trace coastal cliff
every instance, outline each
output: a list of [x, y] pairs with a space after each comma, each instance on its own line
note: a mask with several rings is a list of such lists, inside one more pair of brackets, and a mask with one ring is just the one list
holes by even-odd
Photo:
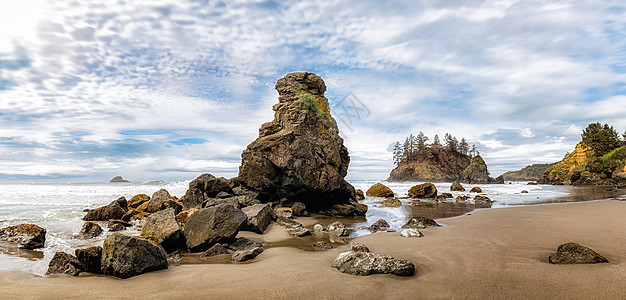
[[529, 165], [519, 170], [515, 171], [509, 171], [502, 174], [504, 180], [511, 181], [536, 181], [540, 179], [547, 168], [551, 167], [555, 163], [551, 163], [547, 164], [535, 164]]

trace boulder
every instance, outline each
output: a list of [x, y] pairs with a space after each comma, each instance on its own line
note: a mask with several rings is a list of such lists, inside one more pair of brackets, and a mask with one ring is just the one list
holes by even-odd
[[88, 237], [96, 237], [100, 235], [103, 231], [103, 230], [98, 224], [88, 221], [84, 223], [80, 232], [83, 236]]
[[462, 186], [460, 182], [456, 181], [455, 181], [451, 184], [450, 188], [450, 191], [465, 191], [465, 188]]
[[325, 229], [323, 225], [321, 224], [315, 224], [313, 228], [313, 231], [316, 232], [321, 232], [325, 231]]
[[218, 178], [210, 174], [206, 173], [200, 176], [189, 183], [189, 187], [182, 201], [185, 209], [196, 208], [201, 208], [203, 203], [210, 198], [217, 198], [219, 193], [224, 192], [220, 195], [224, 196], [225, 194], [234, 195], [234, 193], [228, 180], [222, 177]]
[[282, 217], [277, 218], [277, 224], [282, 227], [286, 229], [286, 230], [289, 234], [297, 237], [301, 237], [311, 235], [311, 234], [310, 230], [303, 226], [302, 224], [295, 221], [291, 219]]
[[331, 265], [333, 267], [337, 269], [341, 272], [353, 275], [364, 276], [374, 274], [393, 274], [399, 276], [412, 276], [415, 272], [415, 267], [413, 263], [407, 260], [403, 260], [397, 259], [391, 256], [372, 253], [366, 247], [361, 245], [353, 246], [351, 244], [351, 249], [347, 251], [340, 253]]
[[17, 244], [19, 248], [26, 249], [30, 249], [43, 248], [45, 243], [46, 237], [46, 229], [45, 229], [33, 224], [18, 224], [20, 225], [12, 226], [0, 229], [0, 241], [4, 241], [11, 242]]
[[247, 249], [257, 248], [258, 247], [262, 247], [262, 243], [255, 241], [249, 239], [244, 237], [240, 237], [242, 238], [237, 238], [233, 243], [229, 244], [228, 244], [227, 248], [236, 251]]
[[444, 198], [453, 198], [453, 195], [450, 193], [445, 192], [447, 193], [441, 193], [440, 196], [442, 196]]
[[202, 258], [215, 256], [217, 255], [230, 254], [230, 252], [222, 245], [223, 244], [217, 243], [200, 255]]
[[110, 203], [109, 205], [94, 209], [89, 210], [82, 220], [89, 221], [106, 221], [110, 219], [121, 219], [127, 211], [127, 202], [124, 196]]
[[123, 179], [123, 177], [121, 176], [116, 176], [109, 181], [111, 183], [126, 183], [130, 181]]
[[479, 187], [473, 187], [470, 191], [470, 193], [482, 193], [482, 189]]
[[489, 176], [488, 183], [495, 184], [503, 184], [505, 183], [505, 179], [504, 179], [503, 175], [501, 175], [495, 178]]
[[77, 276], [84, 271], [81, 262], [77, 258], [70, 254], [63, 252], [56, 252], [49, 264], [48, 270], [46, 271], [46, 275], [57, 274], [68, 274], [73, 276]]
[[392, 190], [388, 187], [381, 183], [376, 183], [366, 191], [366, 195], [370, 197], [376, 197], [387, 198], [394, 197], [394, 194]]
[[239, 169], [238, 181], [246, 188], [259, 192], [258, 198], [263, 202], [273, 202], [283, 204], [299, 201], [305, 204], [309, 212], [327, 211], [336, 204], [356, 205], [356, 200], [354, 187], [345, 180], [350, 159], [348, 151], [338, 133], [338, 127], [331, 114], [328, 100], [324, 95], [326, 88], [324, 81], [314, 73], [300, 72], [288, 74], [278, 80], [275, 87], [279, 95], [279, 103], [273, 106], [275, 113], [274, 120], [261, 126], [258, 138], [247, 146], [242, 155], [242, 163]]
[[372, 232], [381, 231], [386, 231], [392, 227], [383, 219], [380, 219], [374, 223], [370, 226], [369, 225], [369, 230], [374, 231]]
[[256, 204], [254, 205], [242, 208], [242, 211], [247, 217], [247, 222], [246, 229], [262, 234], [263, 234], [271, 222], [272, 218], [273, 212], [271, 208], [268, 204]]
[[170, 195], [168, 191], [164, 189], [160, 189], [159, 191], [155, 192], [151, 198], [147, 203], [147, 205], [145, 208], [145, 212], [152, 213], [169, 208], [173, 208], [176, 214], [182, 211], [183, 205], [174, 200], [174, 198]]
[[336, 216], [364, 216], [368, 209], [367, 205], [359, 203], [353, 205], [349, 204], [338, 204], [334, 205], [327, 211], [320, 211], [319, 213], [323, 215]]
[[133, 225], [125, 221], [116, 219], [111, 219], [106, 223], [108, 223], [108, 227], [110, 228], [114, 225], [117, 224], [121, 225], [126, 228], [126, 227], [130, 227]]
[[410, 229], [405, 229], [401, 231], [401, 236], [404, 237], [423, 237], [423, 235], [418, 229], [412, 228], [408, 228]]
[[199, 210], [187, 217], [184, 229], [184, 233], [186, 240], [186, 244], [190, 251], [195, 252], [206, 250], [215, 243], [230, 242], [246, 224], [247, 220], [246, 215], [239, 209], [227, 204], [223, 204]]
[[606, 263], [610, 262], [607, 259], [589, 248], [572, 242], [559, 245], [556, 253], [549, 256], [549, 262], [553, 264], [585, 264]]
[[434, 184], [430, 183], [425, 183], [423, 184], [417, 185], [410, 188], [408, 192], [409, 197], [412, 198], [433, 198], [437, 196], [437, 190]]
[[412, 228], [417, 229], [423, 229], [427, 227], [428, 226], [432, 226], [436, 227], [441, 226], [438, 224], [432, 219], [426, 217], [418, 216], [420, 217], [415, 217], [410, 219], [406, 224], [401, 227], [404, 229], [408, 229]]
[[179, 224], [176, 220], [176, 216], [172, 207], [171, 208], [154, 213], [146, 218], [141, 230], [141, 235], [148, 237], [162, 246], [167, 253], [172, 252], [185, 246], [185, 241], [184, 236]]
[[295, 202], [291, 207], [293, 215], [294, 216], [309, 216], [309, 214], [306, 210], [306, 207], [304, 203], [300, 202]]
[[462, 202], [467, 200], [471, 198], [470, 197], [465, 195], [459, 195], [461, 196], [457, 196], [456, 199], [457, 202]]
[[400, 200], [393, 198], [389, 198], [391, 199], [385, 199], [381, 204], [386, 207], [398, 207], [402, 206], [402, 202]]
[[362, 190], [358, 189], [356, 190], [355, 191], [355, 196], [357, 201], [364, 200], [365, 198], [364, 192]]
[[274, 215], [278, 218], [282, 217], [285, 218], [292, 218], [293, 216], [293, 211], [291, 208], [285, 207], [279, 207], [275, 209], [274, 210]]
[[108, 226], [110, 232], [113, 232], [125, 230], [125, 227], [123, 225], [116, 223], [112, 223], [114, 224], [110, 224], [109, 227]]
[[495, 202], [486, 196], [480, 195], [476, 195], [473, 200], [474, 200], [475, 203], [490, 203]]
[[522, 190], [521, 193], [530, 193], [526, 190]]
[[328, 249], [332, 249], [333, 247], [331, 245], [324, 241], [318, 241], [314, 243], [313, 243], [312, 247], [319, 249], [327, 250]]
[[120, 219], [126, 222], [129, 222], [134, 219], [134, 217], [138, 215], [144, 213], [136, 209], [130, 208]]
[[168, 268], [167, 255], [164, 249], [159, 245], [149, 240], [143, 238], [121, 235], [123, 234], [110, 234], [105, 240], [102, 249], [102, 256], [101, 263], [102, 273], [106, 275], [110, 275], [121, 278], [129, 278], [144, 273]]
[[239, 205], [238, 197], [228, 197], [226, 198], [208, 198], [202, 205], [203, 208], [214, 206], [222, 204], [226, 204], [231, 205], [237, 208], [240, 208], [240, 203]]
[[232, 256], [231, 260], [235, 262], [243, 262], [254, 258], [264, 251], [261, 247], [256, 247], [254, 248], [238, 250]]
[[128, 204], [127, 204], [129, 208], [136, 208], [140, 206], [142, 204], [150, 200], [150, 198], [148, 195], [144, 194], [138, 194], [134, 196], [129, 200], [128, 199]]
[[332, 234], [339, 237], [344, 236], [348, 236], [350, 233], [350, 229], [345, 227], [343, 223], [339, 221], [336, 221], [328, 225], [326, 229], [328, 233]]
[[84, 271], [95, 274], [101, 274], [101, 267], [102, 247], [98, 246], [87, 247], [89, 248], [80, 249], [76, 249], [75, 252], [76, 257], [83, 267]]

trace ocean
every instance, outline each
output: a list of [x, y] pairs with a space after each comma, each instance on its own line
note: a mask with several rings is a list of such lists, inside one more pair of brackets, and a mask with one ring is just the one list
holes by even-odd
[[[105, 234], [93, 239], [85, 239], [79, 233], [84, 221], [80, 220], [85, 214], [84, 209], [92, 209], [105, 205], [122, 196], [128, 199], [139, 193], [150, 195], [162, 188], [168, 190], [171, 195], [180, 197], [184, 195], [188, 187], [189, 181], [179, 182], [131, 183], [8, 184], [0, 184], [0, 228], [25, 223], [32, 223], [47, 229], [46, 244], [43, 249], [34, 251], [23, 250], [6, 243], [0, 244], [0, 271], [21, 271], [37, 275], [43, 275], [52, 256], [58, 251], [73, 253], [75, 249], [102, 244]], [[619, 197], [619, 190], [608, 187], [586, 187], [535, 185], [528, 185], [524, 182], [514, 182], [510, 184], [488, 185], [464, 185], [468, 192], [449, 192], [455, 197], [459, 195], [470, 195], [469, 190], [474, 186], [481, 187], [485, 195], [496, 201], [491, 208], [561, 202], [597, 200]], [[397, 231], [412, 216], [422, 215], [438, 219], [448, 217], [452, 217], [468, 213], [477, 208], [470, 203], [455, 202], [454, 198], [442, 203], [434, 203], [430, 201], [416, 201], [409, 199], [401, 199], [403, 206], [396, 208], [384, 207], [380, 205], [381, 199], [368, 197], [362, 203], [367, 204], [369, 209], [364, 222], [355, 223], [354, 237], [371, 233], [364, 228], [383, 218]], [[388, 186], [400, 197], [406, 197], [409, 188], [418, 183], [414, 182], [383, 182]], [[365, 191], [378, 180], [350, 181], [356, 188]], [[450, 183], [435, 183], [439, 192], [448, 192]], [[131, 228], [126, 234], [139, 234], [137, 228]], [[438, 221], [445, 225], [445, 219]], [[529, 193], [520, 193], [526, 189]], [[106, 231], [106, 224], [101, 225]]]

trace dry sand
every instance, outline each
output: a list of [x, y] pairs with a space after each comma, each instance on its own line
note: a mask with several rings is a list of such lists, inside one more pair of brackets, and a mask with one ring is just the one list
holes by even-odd
[[[182, 265], [124, 280], [99, 276], [39, 278], [19, 273], [0, 273], [0, 298], [80, 299], [97, 298], [136, 299], [140, 298], [177, 299], [388, 299], [504, 299], [560, 299], [589, 298], [626, 299], [626, 201], [601, 201], [481, 210], [462, 217], [440, 220], [444, 227], [424, 229], [424, 238], [403, 238], [397, 233], [377, 233], [355, 240], [368, 246], [372, 251], [410, 260], [416, 264], [418, 272], [414, 277], [403, 278], [390, 275], [375, 275], [363, 277], [344, 274], [330, 267], [331, 262], [346, 246], [326, 251], [308, 251], [291, 247], [276, 247], [266, 250], [252, 263], [224, 264]], [[546, 260], [559, 244], [571, 241], [590, 247], [610, 260], [609, 264], [585, 265], [551, 265]], [[265, 236], [246, 234], [255, 239], [275, 243], [288, 238], [280, 227], [274, 226]]]

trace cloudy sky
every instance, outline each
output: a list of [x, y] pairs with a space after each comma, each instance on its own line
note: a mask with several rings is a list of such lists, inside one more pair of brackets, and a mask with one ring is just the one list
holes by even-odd
[[529, 164], [557, 161], [580, 140], [580, 132], [588, 122], [612, 123], [620, 132], [626, 130], [626, 7], [623, 1], [340, 1], [198, 1], [176, 0], [141, 1], [19, 0], [0, 3], [0, 182], [55, 182], [105, 181], [117, 174], [134, 181], [157, 180], [189, 180], [206, 171], [221, 176], [236, 176], [243, 148], [257, 137], [259, 125], [274, 118], [271, 106], [277, 102], [275, 80], [292, 71], [312, 71], [324, 78], [336, 117], [345, 97], [356, 99], [370, 111], [338, 124], [352, 158], [348, 179], [385, 179], [393, 167], [390, 144], [420, 130], [431, 136], [448, 132], [477, 145], [494, 176]]

